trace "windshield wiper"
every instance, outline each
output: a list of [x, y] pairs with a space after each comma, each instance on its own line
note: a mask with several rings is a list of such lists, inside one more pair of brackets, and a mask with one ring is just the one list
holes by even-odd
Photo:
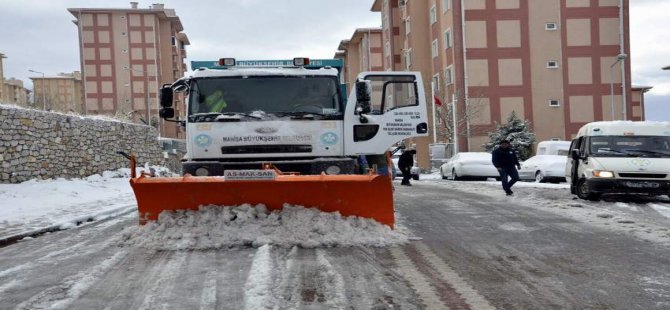
[[205, 112], [201, 113], [190, 114], [189, 119], [193, 122], [204, 122], [223, 121], [238, 120], [234, 118], [219, 118], [222, 116], [236, 116], [247, 117], [257, 119], [262, 119], [261, 117], [245, 113], [231, 112], [226, 112], [222, 113], [218, 112]]
[[670, 153], [656, 151], [650, 150], [632, 149], [627, 149], [624, 151], [636, 152], [650, 154], [659, 155], [670, 156]]
[[629, 156], [632, 156], [632, 154], [628, 152], [618, 151], [620, 150], [606, 149], [600, 149], [594, 154], [601, 155], [605, 155], [602, 153], [610, 153], [621, 154]]
[[219, 113], [220, 115], [229, 116], [240, 116], [252, 118], [257, 119], [262, 119], [262, 117], [241, 112], [222, 112], [224, 113]]

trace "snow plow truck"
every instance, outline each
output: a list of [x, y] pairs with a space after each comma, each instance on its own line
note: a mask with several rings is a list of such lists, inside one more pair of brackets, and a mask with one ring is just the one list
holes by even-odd
[[[182, 161], [183, 177], [154, 177], [144, 174], [132, 177], [130, 182], [136, 196], [141, 224], [157, 219], [161, 211], [196, 210], [203, 205], [233, 206], [243, 204], [265, 204], [269, 210], [281, 209], [285, 203], [317, 208], [325, 212], [339, 212], [344, 216], [357, 216], [371, 219], [394, 228], [394, 211], [392, 185], [388, 175], [376, 174], [375, 169], [365, 172], [359, 165], [362, 156], [381, 155], [393, 144], [407, 138], [427, 135], [428, 130], [424, 89], [420, 72], [362, 72], [357, 78], [350, 95], [346, 96], [346, 85], [340, 83], [343, 61], [338, 59], [312, 60], [305, 58], [269, 61], [237, 61], [231, 58], [224, 58], [217, 61], [193, 61], [190, 75], [160, 88], [160, 116], [167, 121], [181, 122], [186, 131], [187, 153]], [[174, 120], [173, 93], [186, 94], [186, 120]]]

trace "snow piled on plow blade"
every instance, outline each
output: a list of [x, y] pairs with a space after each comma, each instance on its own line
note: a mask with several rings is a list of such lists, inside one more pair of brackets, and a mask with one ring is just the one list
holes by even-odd
[[285, 247], [299, 246], [307, 248], [345, 246], [369, 246], [378, 247], [402, 244], [408, 241], [407, 234], [394, 230], [373, 220], [354, 216], [344, 217], [337, 212], [326, 213], [313, 208], [285, 204], [282, 210], [269, 211], [265, 205], [261, 204], [255, 206], [244, 204], [239, 206], [201, 206], [198, 211], [189, 210], [167, 211], [161, 213], [157, 221], [153, 221], [141, 226], [128, 228], [124, 231], [121, 244], [128, 246], [136, 246], [160, 250], [198, 250], [215, 249], [239, 246], [252, 246], [257, 247], [268, 244]]

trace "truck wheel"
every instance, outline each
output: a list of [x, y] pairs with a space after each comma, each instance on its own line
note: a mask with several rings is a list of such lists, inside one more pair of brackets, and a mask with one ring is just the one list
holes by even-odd
[[455, 181], [457, 181], [461, 179], [456, 173], [455, 169], [453, 169], [452, 172], [452, 179]]
[[535, 175], [535, 180], [537, 183], [541, 183], [545, 182], [544, 180], [544, 176], [542, 172], [541, 171], [537, 171]]
[[575, 190], [578, 197], [585, 200], [596, 201], [600, 200], [600, 194], [591, 192], [588, 186], [588, 182], [584, 179], [583, 178], [578, 181], [578, 182]]

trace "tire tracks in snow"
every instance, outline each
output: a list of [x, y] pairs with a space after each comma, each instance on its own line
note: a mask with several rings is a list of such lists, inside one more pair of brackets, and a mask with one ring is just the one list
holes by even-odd
[[400, 273], [414, 288], [426, 307], [430, 309], [495, 309], [490, 303], [460, 277], [449, 265], [421, 241], [408, 246], [391, 248], [390, 252], [394, 259]]
[[124, 251], [120, 251], [98, 264], [76, 275], [65, 278], [59, 285], [53, 286], [43, 291], [24, 302], [18, 305], [15, 309], [20, 310], [27, 309], [68, 309], [68, 305], [74, 300], [86, 293], [91, 286], [92, 286], [104, 275], [127, 256], [128, 252]]

